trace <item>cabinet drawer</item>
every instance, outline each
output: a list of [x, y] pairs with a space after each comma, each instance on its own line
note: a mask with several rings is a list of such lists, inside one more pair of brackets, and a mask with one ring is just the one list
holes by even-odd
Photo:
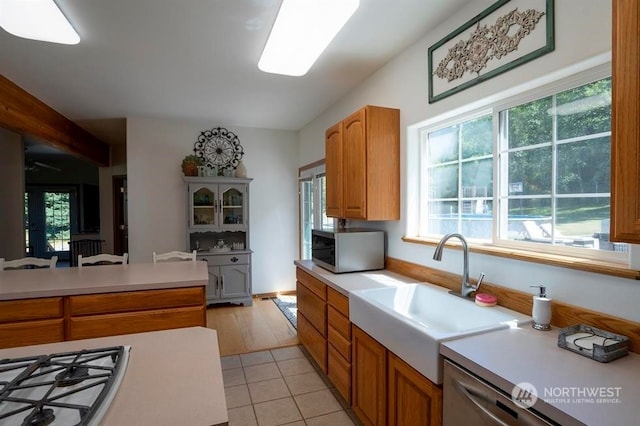
[[25, 321], [14, 323], [10, 323], [0, 324], [0, 348], [5, 348], [39, 344], [59, 342], [64, 341], [64, 318], [32, 321]]
[[346, 317], [349, 318], [349, 302], [348, 297], [340, 293], [334, 289], [328, 286], [327, 290], [328, 300], [328, 304], [332, 306], [339, 312]]
[[327, 319], [326, 314], [326, 303], [310, 290], [299, 282], [297, 282], [297, 298], [298, 312], [303, 314], [313, 327], [324, 337], [326, 337], [326, 323]]
[[299, 340], [305, 347], [319, 366], [323, 372], [327, 373], [327, 344], [326, 340], [311, 324], [305, 316], [298, 311], [297, 323], [298, 325], [297, 331]]
[[331, 326], [346, 339], [350, 341], [351, 339], [351, 323], [349, 319], [341, 314], [332, 306], [328, 306], [327, 310], [328, 312], [328, 324]]
[[148, 310], [188, 306], [204, 305], [204, 287], [188, 287], [186, 288], [110, 293], [74, 296], [70, 296], [68, 300], [69, 315], [73, 316], [84, 315]]
[[327, 373], [329, 378], [336, 388], [348, 403], [351, 404], [351, 364], [344, 359], [330, 344], [328, 350], [328, 371]]
[[207, 261], [210, 266], [230, 265], [239, 264], [250, 264], [249, 260], [250, 258], [249, 254], [244, 254], [224, 253], [226, 254], [214, 255], [210, 255], [202, 256], [198, 255], [198, 258]]
[[296, 277], [297, 281], [301, 283], [314, 293], [325, 302], [327, 298], [327, 286], [322, 282], [299, 268], [296, 268]]
[[62, 297], [54, 297], [50, 298], [44, 298], [16, 300], [0, 301], [0, 323], [39, 319], [58, 318], [63, 316], [63, 308]]
[[348, 340], [339, 333], [339, 332], [329, 324], [328, 329], [328, 340], [329, 344], [335, 348], [347, 361], [351, 362], [351, 340]]
[[98, 337], [154, 331], [177, 328], [197, 326], [204, 326], [204, 306], [144, 311], [74, 317], [70, 318], [68, 324], [67, 340], [73, 340]]

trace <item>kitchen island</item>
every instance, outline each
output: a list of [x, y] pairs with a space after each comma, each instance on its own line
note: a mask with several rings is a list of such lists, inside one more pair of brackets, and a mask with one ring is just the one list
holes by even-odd
[[11, 347], [141, 332], [174, 328], [206, 325], [205, 289], [208, 282], [207, 263], [199, 262], [174, 262], [121, 265], [103, 265], [79, 268], [65, 268], [0, 271], [0, 347]]
[[127, 366], [121, 383], [100, 424], [106, 426], [135, 425], [139, 426], [156, 425], [179, 425], [202, 426], [228, 424], [227, 411], [216, 331], [200, 327], [177, 329], [41, 345], [20, 347], [0, 350], [0, 359], [13, 358], [122, 345], [131, 347]]

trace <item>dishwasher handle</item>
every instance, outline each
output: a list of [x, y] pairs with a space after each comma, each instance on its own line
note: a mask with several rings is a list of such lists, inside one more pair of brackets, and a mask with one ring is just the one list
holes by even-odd
[[456, 387], [461, 393], [465, 397], [475, 405], [479, 409], [486, 415], [499, 425], [502, 426], [511, 426], [507, 423], [506, 423], [497, 417], [496, 415], [486, 408], [479, 402], [477, 397], [471, 393], [467, 387], [461, 382], [458, 380], [454, 379], [453, 382]]

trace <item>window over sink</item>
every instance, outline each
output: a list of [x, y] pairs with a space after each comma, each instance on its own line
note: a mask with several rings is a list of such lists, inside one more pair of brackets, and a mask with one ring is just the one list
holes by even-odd
[[409, 237], [436, 239], [447, 233], [457, 232], [480, 244], [516, 248], [522, 250], [605, 260], [622, 263], [627, 261], [627, 244], [609, 242], [611, 151], [611, 80], [609, 66], [605, 65], [487, 105], [482, 108], [428, 123], [419, 128], [418, 185], [414, 185], [418, 201], [409, 213]]

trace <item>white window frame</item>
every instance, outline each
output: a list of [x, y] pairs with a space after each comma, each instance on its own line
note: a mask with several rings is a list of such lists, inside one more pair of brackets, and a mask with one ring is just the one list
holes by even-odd
[[[409, 140], [417, 141], [417, 147], [408, 147], [408, 155], [417, 154], [418, 160], [412, 165], [408, 162], [408, 180], [417, 179], [418, 183], [409, 183], [408, 188], [409, 194], [416, 194], [419, 200], [417, 205], [409, 205], [409, 211], [406, 236], [427, 239], [439, 239], [441, 235], [425, 234], [428, 203], [427, 197], [421, 197], [421, 188], [427, 181], [421, 161], [426, 144], [426, 138], [429, 133], [490, 113], [493, 115], [493, 171], [494, 175], [493, 200], [493, 224], [492, 241], [481, 240], [471, 241], [476, 244], [515, 249], [526, 252], [555, 254], [618, 263], [629, 263], [629, 254], [611, 251], [576, 248], [549, 244], [499, 239], [499, 221], [507, 221], [503, 217], [506, 207], [502, 207], [507, 199], [501, 191], [501, 186], [507, 184], [500, 179], [506, 174], [500, 169], [507, 166], [500, 161], [499, 130], [499, 112], [524, 104], [611, 76], [611, 64], [607, 62], [602, 64], [539, 86], [506, 96], [501, 99], [475, 103], [476, 108], [461, 109], [445, 114], [439, 119], [433, 119], [408, 129]], [[412, 206], [418, 212], [411, 212]]]
[[[312, 212], [313, 228], [323, 227], [323, 213], [326, 213], [326, 205], [323, 206], [322, 199], [321, 186], [318, 184], [322, 177], [325, 177], [325, 163], [314, 167], [302, 168], [299, 172], [298, 182], [299, 192], [299, 250], [300, 258], [304, 259], [304, 242], [305, 224], [303, 216], [303, 199], [304, 195], [302, 189], [302, 182], [312, 182], [313, 211]], [[336, 220], [331, 220], [333, 226]]]

